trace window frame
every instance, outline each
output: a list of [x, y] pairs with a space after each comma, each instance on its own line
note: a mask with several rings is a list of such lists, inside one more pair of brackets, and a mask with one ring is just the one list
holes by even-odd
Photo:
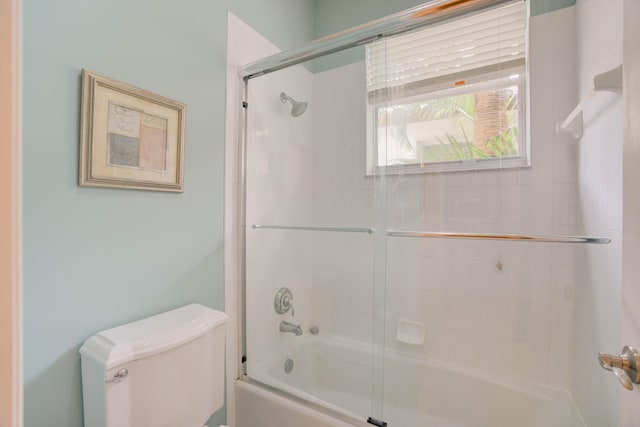
[[[445, 74], [420, 81], [411, 80], [407, 84], [380, 86], [374, 86], [366, 91], [366, 125], [365, 176], [372, 176], [387, 174], [414, 174], [526, 168], [531, 167], [531, 136], [529, 130], [530, 123], [529, 110], [530, 85], [529, 60], [530, 56], [529, 41], [529, 0], [514, 0], [508, 4], [522, 3], [524, 7], [524, 54], [519, 65], [507, 60], [503, 60], [485, 70], [479, 68], [471, 72]], [[515, 84], [499, 84], [518, 74], [518, 155], [513, 157], [504, 157], [390, 165], [378, 165], [378, 112], [380, 108], [412, 103], [435, 98], [456, 95], [494, 88], [501, 89]], [[365, 74], [369, 80], [369, 63], [366, 59]], [[402, 92], [407, 87], [406, 96], [402, 96]]]
[[[528, 100], [527, 91], [528, 71], [524, 70], [514, 70], [518, 75], [518, 80], [515, 84], [510, 77], [492, 78], [491, 74], [480, 76], [482, 81], [451, 88], [450, 84], [441, 86], [450, 86], [445, 89], [438, 88], [427, 90], [422, 94], [396, 98], [392, 101], [385, 101], [374, 103], [367, 102], [366, 175], [371, 176], [383, 174], [410, 174], [452, 172], [530, 167], [530, 140], [527, 129], [528, 117]], [[473, 93], [481, 90], [506, 88], [512, 86], [518, 86], [518, 155], [513, 157], [502, 157], [482, 159], [471, 159], [434, 162], [391, 165], [378, 165], [378, 111], [383, 108], [429, 100], [443, 97]]]

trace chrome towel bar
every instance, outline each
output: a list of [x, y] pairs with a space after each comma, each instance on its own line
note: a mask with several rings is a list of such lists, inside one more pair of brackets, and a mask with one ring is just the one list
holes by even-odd
[[[609, 244], [612, 239], [605, 237], [579, 236], [547, 235], [498, 234], [490, 233], [472, 233], [450, 232], [410, 231], [400, 231], [388, 230], [386, 233], [388, 237], [434, 238], [449, 239], [497, 240], [502, 241], [518, 241], [533, 242], [556, 243], [575, 243], [598, 244]], [[253, 224], [252, 228], [257, 229], [299, 230], [306, 231], [345, 232], [374, 234], [374, 228], [346, 227], [323, 227], [301, 226], [268, 225], [258, 224]]]
[[253, 224], [252, 227], [254, 229], [270, 229], [291, 230], [314, 231], [337, 232], [342, 232], [365, 233], [372, 234], [375, 230], [371, 228], [347, 227], [323, 227], [301, 226], [291, 226], [271, 225]]
[[386, 236], [393, 237], [407, 237], [430, 238], [461, 239], [494, 240], [516, 241], [537, 242], [560, 243], [577, 243], [600, 244], [609, 244], [611, 239], [603, 237], [569, 236], [526, 235], [514, 234], [469, 233], [447, 232], [408, 231], [407, 231], [388, 231]]

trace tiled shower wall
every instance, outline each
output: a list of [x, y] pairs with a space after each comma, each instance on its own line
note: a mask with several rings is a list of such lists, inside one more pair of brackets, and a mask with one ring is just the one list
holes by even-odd
[[[370, 234], [314, 234], [312, 265], [312, 322], [324, 332], [370, 342], [374, 309], [386, 309], [385, 345], [411, 355], [432, 357], [513, 378], [524, 379], [565, 389], [570, 388], [574, 298], [575, 247], [571, 245], [483, 241], [475, 242], [429, 239], [387, 238], [386, 307], [373, 307], [373, 238]], [[571, 7], [531, 18], [530, 59], [530, 126], [532, 167], [528, 169], [377, 177], [365, 177], [366, 91], [362, 61], [314, 75], [314, 134], [312, 164], [312, 218], [316, 225], [371, 226], [380, 218], [373, 213], [385, 210], [389, 229], [546, 234], [573, 234], [583, 231], [579, 213], [580, 195], [577, 178], [578, 144], [570, 138], [555, 133], [555, 123], [565, 117], [576, 103], [575, 70], [575, 7]], [[396, 341], [396, 324], [398, 318], [423, 323], [427, 332], [423, 344], [412, 345]], [[386, 189], [383, 195], [374, 191], [375, 186]]]
[[[618, 425], [620, 392], [625, 392], [613, 376], [597, 366], [593, 359], [597, 352], [618, 353], [625, 343], [620, 343], [620, 332], [622, 249], [622, 218], [623, 104], [621, 94], [601, 92], [584, 109], [584, 134], [580, 141], [579, 160], [580, 219], [584, 233], [609, 235], [613, 242], [607, 247], [585, 247], [576, 252], [576, 280], [574, 334], [574, 375], [572, 385], [572, 392], [588, 426]], [[585, 95], [593, 86], [593, 76], [622, 64], [623, 57], [623, 0], [596, 1], [579, 0], [576, 4], [577, 38], [577, 58], [580, 94]]]

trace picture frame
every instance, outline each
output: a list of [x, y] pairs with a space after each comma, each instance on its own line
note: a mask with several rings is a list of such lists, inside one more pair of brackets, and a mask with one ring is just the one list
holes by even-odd
[[186, 119], [186, 105], [163, 96], [94, 73], [83, 68], [82, 75], [81, 128], [79, 186], [103, 187], [176, 192], [183, 192], [185, 127]]

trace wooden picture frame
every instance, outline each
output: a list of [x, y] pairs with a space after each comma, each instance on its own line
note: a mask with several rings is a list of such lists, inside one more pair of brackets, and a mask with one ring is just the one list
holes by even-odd
[[186, 106], [179, 102], [139, 88], [82, 69], [82, 101], [79, 186], [89, 186], [179, 192], [183, 192], [184, 154], [184, 137], [186, 118]]

